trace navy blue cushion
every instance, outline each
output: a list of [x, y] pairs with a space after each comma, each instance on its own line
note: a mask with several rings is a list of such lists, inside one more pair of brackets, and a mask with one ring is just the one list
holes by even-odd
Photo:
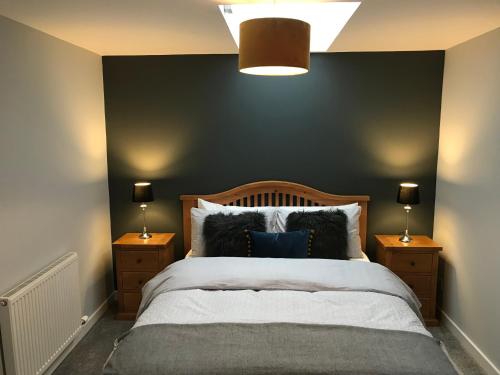
[[249, 230], [247, 234], [249, 249], [249, 256], [254, 257], [287, 258], [307, 258], [308, 255], [309, 241], [313, 239], [309, 230], [304, 230], [281, 233], [272, 233], [260, 232]]

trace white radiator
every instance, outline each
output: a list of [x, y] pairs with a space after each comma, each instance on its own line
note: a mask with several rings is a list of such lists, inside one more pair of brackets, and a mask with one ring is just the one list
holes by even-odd
[[78, 269], [78, 255], [72, 252], [63, 256], [27, 280], [0, 297], [0, 325], [6, 375], [29, 375], [42, 374], [56, 360], [58, 356], [73, 340], [81, 327], [81, 308]]

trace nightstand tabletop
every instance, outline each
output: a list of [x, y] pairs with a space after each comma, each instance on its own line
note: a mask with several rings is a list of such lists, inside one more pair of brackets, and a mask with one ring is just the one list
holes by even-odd
[[404, 243], [399, 241], [400, 235], [375, 235], [376, 240], [387, 249], [391, 249], [392, 248], [396, 249], [413, 248], [432, 249], [440, 251], [442, 250], [442, 246], [437, 243], [427, 236], [423, 235], [412, 235], [412, 241], [408, 243]]
[[175, 233], [152, 233], [152, 237], [149, 239], [143, 239], [139, 238], [140, 233], [126, 233], [121, 237], [117, 240], [113, 242], [113, 245], [124, 246], [151, 246], [155, 247], [160, 246], [165, 246], [169, 244], [173, 239], [175, 237]]

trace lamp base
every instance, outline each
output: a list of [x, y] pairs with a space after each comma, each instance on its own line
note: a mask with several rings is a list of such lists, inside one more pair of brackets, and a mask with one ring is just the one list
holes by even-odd
[[404, 243], [408, 243], [412, 241], [412, 239], [408, 233], [409, 232], [405, 232], [405, 234], [400, 237], [399, 240], [399, 241]]
[[138, 238], [143, 239], [148, 239], [152, 238], [152, 235], [150, 233], [144, 232], [138, 236], [140, 237]]

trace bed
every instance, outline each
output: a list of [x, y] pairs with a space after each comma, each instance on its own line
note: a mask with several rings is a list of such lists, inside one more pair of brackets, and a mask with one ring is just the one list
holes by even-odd
[[191, 250], [191, 210], [198, 206], [199, 199], [232, 207], [318, 207], [357, 204], [360, 208], [358, 231], [362, 255], [356, 260], [223, 257], [187, 257], [171, 265], [145, 285], [137, 320], [132, 329], [117, 340], [114, 350], [104, 368], [104, 374], [320, 374], [457, 374], [440, 342], [433, 338], [423, 325], [417, 297], [399, 278], [383, 266], [370, 262], [365, 254], [368, 196], [342, 196], [325, 193], [303, 185], [279, 181], [265, 181], [244, 185], [218, 194], [181, 196], [183, 207], [184, 253], [189, 254]]

